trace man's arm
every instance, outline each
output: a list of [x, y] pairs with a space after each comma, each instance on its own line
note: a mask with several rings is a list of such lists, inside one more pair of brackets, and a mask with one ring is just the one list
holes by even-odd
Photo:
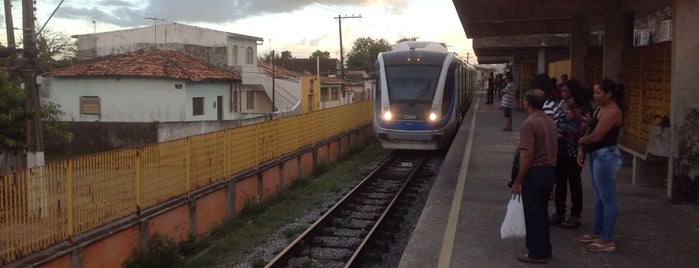
[[534, 150], [521, 148], [520, 163], [520, 168], [515, 181], [510, 191], [514, 194], [520, 194], [522, 190], [522, 184], [529, 170], [533, 163], [534, 155]]

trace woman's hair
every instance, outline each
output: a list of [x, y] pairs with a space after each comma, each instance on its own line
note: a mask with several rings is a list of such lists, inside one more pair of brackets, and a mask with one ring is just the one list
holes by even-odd
[[598, 84], [601, 90], [605, 92], [611, 92], [611, 96], [612, 98], [622, 110], [625, 110], [622, 103], [623, 102], [623, 98], [624, 90], [623, 84], [616, 84], [615, 82], [608, 78], [603, 78]]
[[566, 82], [564, 86], [568, 88], [571, 96], [573, 98], [577, 105], [582, 107], [591, 113], [592, 109], [585, 92], [586, 91], [578, 80], [574, 79], [571, 79]]
[[552, 96], [555, 85], [547, 74], [538, 74], [531, 78], [529, 85], [529, 89], [539, 89], [543, 90], [547, 97], [548, 97]]

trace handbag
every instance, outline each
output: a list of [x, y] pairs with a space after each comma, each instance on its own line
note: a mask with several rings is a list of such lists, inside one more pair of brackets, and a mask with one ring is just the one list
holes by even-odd
[[521, 238], [526, 236], [526, 228], [524, 215], [522, 202], [521, 198], [521, 194], [513, 194], [509, 202], [505, 218], [502, 224], [501, 229], [501, 239], [514, 238]]

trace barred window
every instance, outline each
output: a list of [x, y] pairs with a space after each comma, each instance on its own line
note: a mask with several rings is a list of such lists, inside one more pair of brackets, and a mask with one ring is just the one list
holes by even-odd
[[193, 109], [193, 116], [204, 115], [204, 97], [196, 97], [192, 99], [194, 100], [193, 101], [192, 105]]
[[250, 110], [254, 110], [255, 108], [255, 98], [254, 92], [251, 91], [247, 91], [246, 94], [246, 109]]
[[330, 95], [331, 101], [337, 101], [339, 100], [340, 90], [339, 92], [339, 87], [332, 87], [331, 90], [331, 97]]

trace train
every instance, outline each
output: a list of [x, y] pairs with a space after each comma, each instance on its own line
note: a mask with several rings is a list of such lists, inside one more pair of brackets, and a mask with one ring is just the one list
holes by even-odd
[[405, 41], [395, 45], [391, 51], [379, 53], [376, 62], [376, 89], [374, 93], [374, 118], [373, 127], [375, 134], [383, 147], [389, 149], [420, 150], [438, 150], [451, 143], [470, 105], [476, 89], [477, 72], [475, 68], [460, 58], [453, 52], [449, 52], [443, 43], [427, 41]]

